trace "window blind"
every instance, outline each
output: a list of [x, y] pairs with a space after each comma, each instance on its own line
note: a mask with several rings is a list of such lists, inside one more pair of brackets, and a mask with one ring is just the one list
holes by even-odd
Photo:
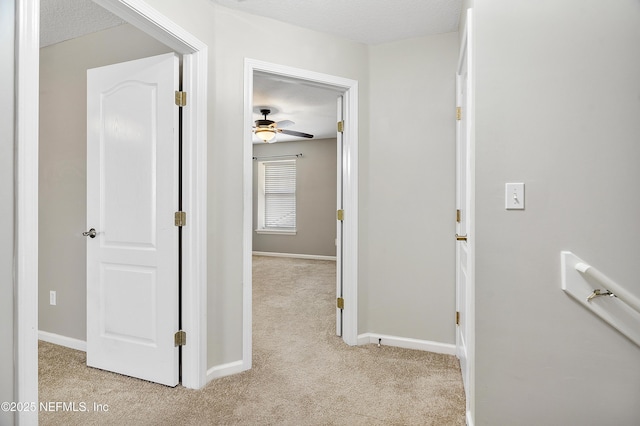
[[265, 220], [264, 224], [265, 228], [275, 228], [296, 229], [296, 163], [294, 159], [290, 161], [276, 161], [264, 163], [264, 208]]

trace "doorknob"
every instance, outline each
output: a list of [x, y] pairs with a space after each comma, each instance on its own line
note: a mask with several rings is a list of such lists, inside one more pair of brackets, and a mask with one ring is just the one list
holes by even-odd
[[82, 233], [83, 236], [87, 236], [91, 238], [95, 238], [97, 234], [96, 230], [93, 228], [89, 229], [91, 230]]
[[461, 236], [457, 234], [454, 236], [456, 236], [456, 240], [459, 241], [467, 241], [467, 237], [466, 235], [462, 236]]

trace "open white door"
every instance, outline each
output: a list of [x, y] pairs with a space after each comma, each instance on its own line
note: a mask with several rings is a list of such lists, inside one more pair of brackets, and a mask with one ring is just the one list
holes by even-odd
[[[336, 334], [343, 337], [343, 311], [344, 307], [343, 270], [342, 266], [343, 260], [343, 216], [344, 212], [343, 187], [343, 179], [344, 157], [342, 124], [339, 124], [337, 134], [337, 192], [336, 251], [336, 282], [337, 286], [336, 323]], [[343, 96], [338, 96], [337, 101], [337, 123], [343, 123], [344, 117], [344, 101]]]
[[174, 223], [174, 215], [178, 205], [178, 109], [174, 101], [175, 91], [179, 89], [179, 58], [172, 53], [89, 70], [87, 71], [87, 227], [95, 229], [95, 237], [87, 237], [87, 365], [175, 387], [179, 379], [179, 352], [174, 343], [174, 335], [178, 330], [178, 229]]
[[473, 125], [474, 109], [473, 111], [472, 63], [470, 34], [472, 16], [469, 10], [465, 31], [462, 42], [456, 78], [457, 88], [456, 92], [457, 118], [456, 133], [457, 137], [456, 154], [456, 201], [457, 207], [456, 242], [456, 306], [457, 330], [456, 335], [457, 355], [460, 360], [463, 381], [466, 395], [468, 424], [472, 424], [473, 383], [474, 299], [474, 210], [474, 184]]

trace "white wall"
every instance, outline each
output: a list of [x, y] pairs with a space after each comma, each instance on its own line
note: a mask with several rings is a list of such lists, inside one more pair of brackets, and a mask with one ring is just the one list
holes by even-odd
[[[528, 1], [495, 0], [490, 2], [475, 2], [477, 62], [477, 163], [476, 385], [476, 425], [518, 424], [523, 425], [637, 425], [640, 418], [640, 349], [567, 296], [560, 289], [560, 250], [571, 250], [640, 297], [637, 267], [640, 262], [640, 199], [636, 185], [640, 180], [640, 55], [640, 3], [636, 0], [604, 2], [598, 0]], [[524, 182], [526, 186], [526, 211], [504, 211], [504, 182]]]
[[[262, 143], [252, 145], [255, 158], [303, 153], [302, 157], [296, 159], [296, 225], [297, 231], [295, 235], [278, 235], [253, 233], [253, 251], [331, 256], [336, 256], [336, 242], [337, 157], [336, 138], [315, 140], [283, 142], [268, 144]], [[257, 229], [258, 217], [258, 161], [254, 161], [253, 174], [253, 230]]]
[[[39, 204], [39, 330], [86, 341], [86, 238], [80, 234], [92, 226], [86, 223], [86, 69], [169, 52], [168, 48], [130, 25], [124, 25], [46, 47], [40, 50], [40, 125]], [[49, 305], [49, 293], [52, 289], [57, 292], [57, 306]]]
[[[0, 193], [0, 215], [3, 219], [0, 223], [0, 295], [0, 342], [0, 402], [7, 401], [14, 401], [14, 373], [13, 369], [14, 343], [13, 317], [14, 221], [14, 85], [14, 2], [10, 0], [0, 0], [0, 57], [5, 58], [0, 64], [0, 129]], [[11, 412], [0, 411], [0, 424], [5, 425], [13, 424], [13, 416]]]
[[369, 219], [361, 231], [367, 240], [362, 258], [365, 271], [361, 282], [367, 290], [365, 305], [366, 318], [360, 320], [361, 332], [371, 332], [455, 344], [455, 75], [458, 45], [458, 36], [456, 32], [390, 43], [371, 47], [370, 68], [370, 127], [369, 152], [365, 160], [370, 174], [361, 190], [368, 192], [368, 201], [360, 204]]

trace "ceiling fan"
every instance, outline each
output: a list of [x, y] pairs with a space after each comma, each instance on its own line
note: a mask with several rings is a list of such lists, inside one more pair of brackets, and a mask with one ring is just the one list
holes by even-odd
[[307, 138], [313, 138], [313, 135], [306, 133], [284, 129], [281, 127], [286, 127], [295, 124], [293, 121], [287, 120], [276, 122], [267, 118], [271, 111], [269, 108], [260, 109], [260, 113], [264, 116], [264, 119], [255, 120], [255, 124], [253, 131], [263, 142], [270, 143], [276, 142], [276, 137], [277, 133], [281, 133], [289, 135]]

